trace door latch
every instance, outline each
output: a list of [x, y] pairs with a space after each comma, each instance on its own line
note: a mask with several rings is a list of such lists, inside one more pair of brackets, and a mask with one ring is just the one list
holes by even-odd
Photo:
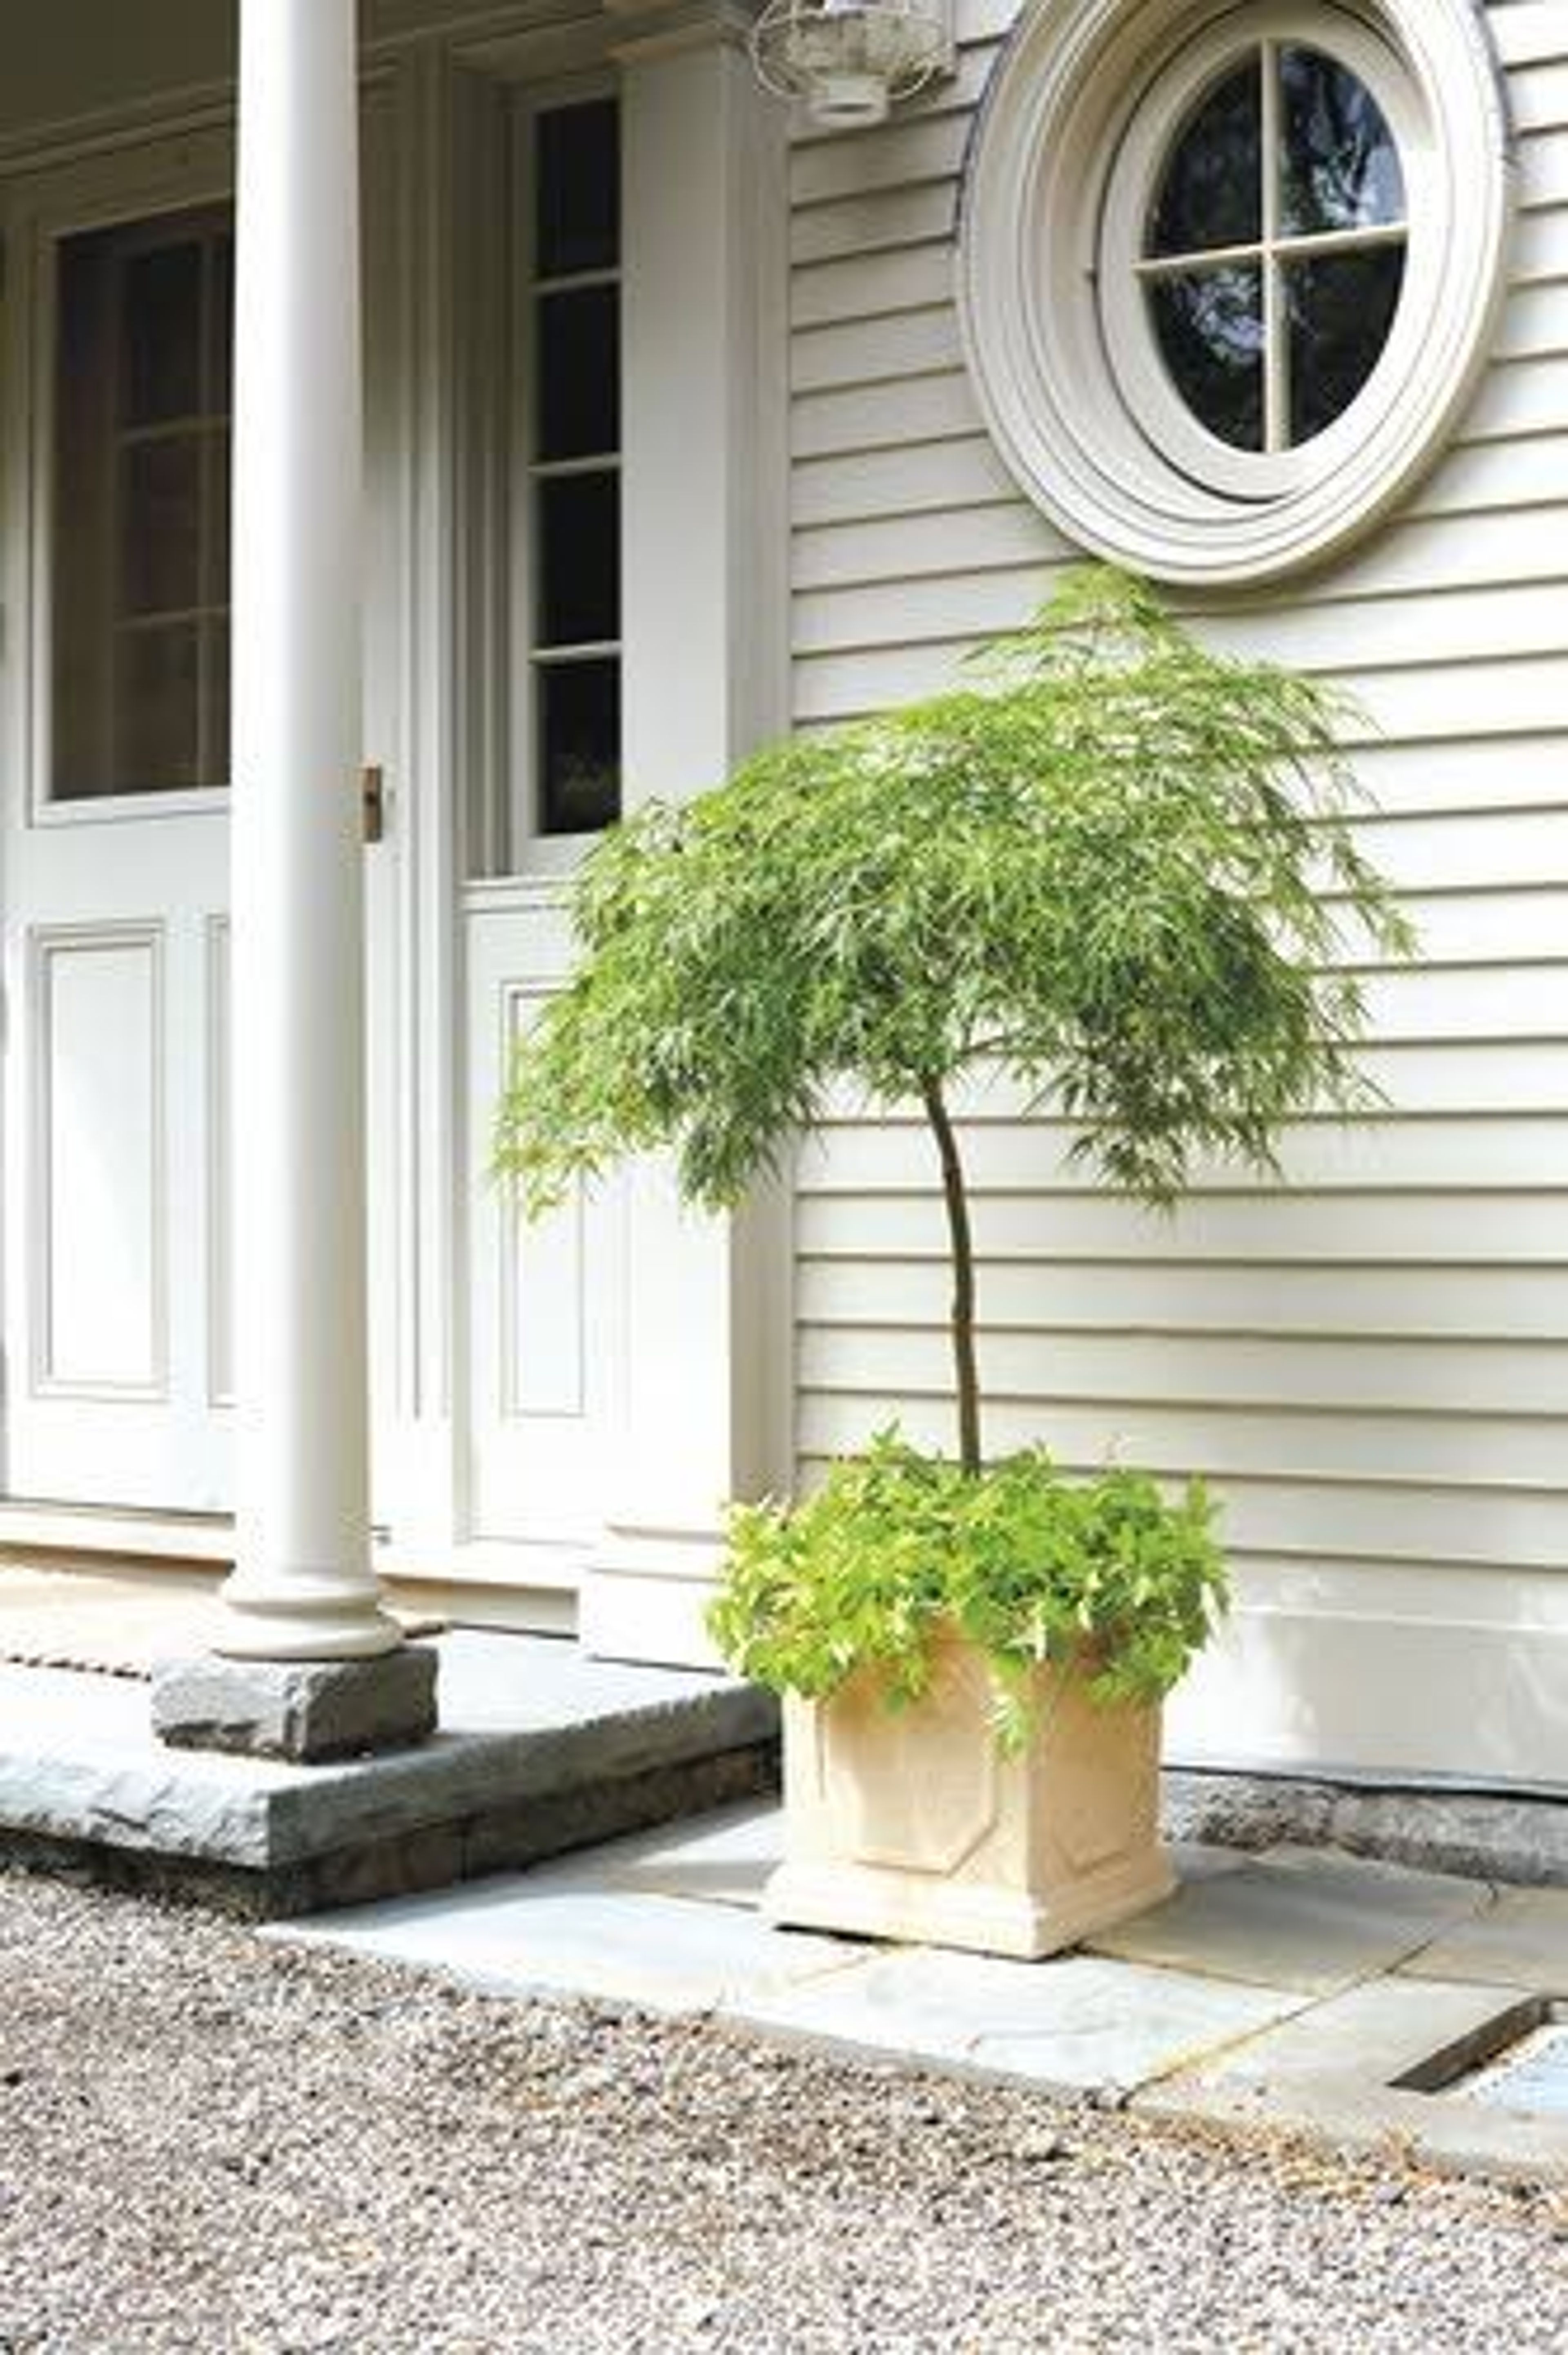
[[366, 766], [362, 773], [362, 808], [363, 839], [366, 845], [380, 844], [385, 837], [387, 810], [384, 769], [378, 764]]

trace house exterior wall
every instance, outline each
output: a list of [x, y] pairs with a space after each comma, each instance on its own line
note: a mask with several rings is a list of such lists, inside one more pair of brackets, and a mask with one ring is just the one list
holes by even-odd
[[[1283, 1190], [1213, 1171], [1169, 1225], [1099, 1199], [1064, 1174], [1059, 1135], [997, 1093], [972, 1104], [967, 1142], [978, 1195], [992, 1444], [1042, 1439], [1088, 1468], [1112, 1450], [1169, 1474], [1201, 1471], [1219, 1488], [1242, 1602], [1232, 1633], [1172, 1711], [1177, 1755], [1211, 1761], [1568, 1785], [1568, 34], [1560, 0], [1494, 0], [1488, 12], [1518, 134], [1521, 203], [1509, 295], [1484, 378], [1449, 450], [1404, 508], [1331, 569], [1223, 611], [1189, 606], [1223, 642], [1303, 665], [1351, 688], [1370, 715], [1357, 764], [1373, 797], [1365, 845], [1397, 880], [1424, 932], [1418, 968], [1369, 975], [1388, 1117], [1342, 1130], [1306, 1122], [1291, 1140]], [[394, 822], [371, 876], [376, 1099], [388, 1121], [375, 1226], [385, 1507], [405, 1566], [483, 1580], [516, 1616], [525, 1589], [559, 1625], [591, 1546], [547, 1572], [529, 1558], [529, 1509], [475, 1518], [465, 1334], [497, 1323], [481, 1172], [496, 1069], [496, 1004], [550, 986], [562, 968], [555, 896], [544, 884], [455, 869], [460, 805], [482, 715], [466, 702], [490, 589], [476, 528], [494, 487], [458, 352], [498, 370], [500, 353], [474, 330], [472, 240], [494, 195], [482, 130], [503, 89], [605, 63], [598, 20], [544, 11], [514, 56], [514, 12], [483, 0], [383, 0], [369, 14], [380, 69], [369, 126], [372, 482], [371, 750], [387, 767]], [[1020, 495], [986, 436], [959, 336], [953, 224], [974, 114], [1013, 17], [1013, 0], [959, 0], [959, 73], [873, 134], [797, 140], [791, 160], [792, 716], [803, 727], [895, 703], [948, 680], [972, 643], [1019, 621], [1074, 553]], [[620, 1348], [643, 1410], [623, 1414], [593, 1500], [607, 1527], [589, 1609], [602, 1648], [647, 1657], [694, 1657], [725, 1482], [773, 1480], [779, 1208], [710, 1252], [673, 1218], [669, 1188], [649, 1177], [629, 1260], [641, 1272], [632, 1337]], [[795, 1454], [807, 1477], [896, 1412], [913, 1436], [948, 1440], [942, 1240], [927, 1146], [914, 1121], [849, 1107], [802, 1157], [792, 1206]], [[36, 9], [0, 0], [0, 166], [44, 146], [131, 157], [160, 120], [223, 115], [233, 13], [212, 0], [58, 0], [40, 40]], [[622, 86], [640, 76], [644, 187], [696, 151], [658, 93], [673, 78], [723, 80], [726, 128], [712, 205], [706, 341], [754, 420], [734, 482], [755, 491], [777, 473], [765, 403], [736, 387], [775, 370], [771, 297], [731, 232], [760, 195], [761, 121], [738, 52], [720, 68], [623, 52]], [[758, 593], [768, 500], [733, 499], [728, 461], [710, 451], [710, 512], [716, 522], [705, 590], [665, 561], [668, 518], [691, 496], [662, 455], [644, 467], [639, 565], [644, 613], [676, 630], [671, 582], [706, 598], [714, 660], [686, 666], [691, 681], [769, 669]], [[768, 681], [666, 746], [672, 782], [700, 774], [776, 720]], [[662, 320], [686, 320], [690, 242], [673, 215], [644, 252], [645, 381]], [[663, 708], [658, 630], [634, 629], [651, 729]], [[660, 428], [685, 414], [670, 392], [634, 431], [652, 453]], [[711, 91], [691, 80], [682, 104], [712, 117]], [[678, 1465], [693, 1493], [668, 1496], [658, 1483]], [[701, 1384], [688, 1380], [702, 1301]]]
[[[977, 1196], [991, 1444], [1047, 1441], [1073, 1466], [1124, 1459], [1211, 1476], [1221, 1496], [1241, 1604], [1227, 1639], [1172, 1708], [1172, 1746], [1185, 1760], [1568, 1784], [1568, 34], [1561, 5], [1497, 0], [1487, 9], [1517, 134], [1520, 203], [1507, 298], [1489, 366], [1451, 446], [1413, 496], [1344, 560], [1222, 612], [1184, 602], [1218, 642], [1340, 682], [1366, 710], [1352, 750], [1372, 802], [1360, 830], [1421, 928], [1420, 964], [1367, 975], [1386, 1115], [1350, 1126], [1305, 1121], [1287, 1142], [1285, 1188], [1267, 1191], [1216, 1168], [1173, 1222], [1135, 1215], [1065, 1173], [1057, 1129], [996, 1095], [972, 1104], [967, 1141]], [[981, 426], [955, 309], [955, 217], [970, 125], [1014, 12], [1009, 0], [959, 0], [958, 77], [872, 134], [798, 140], [792, 175], [794, 716], [806, 727], [849, 718], [939, 687], [969, 645], [1024, 617], [1072, 552], [1018, 492]], [[949, 1444], [940, 1214], [925, 1136], [914, 1120], [865, 1118], [847, 1106], [800, 1163], [797, 1212], [797, 1455], [807, 1477], [895, 1412], [915, 1438]]]

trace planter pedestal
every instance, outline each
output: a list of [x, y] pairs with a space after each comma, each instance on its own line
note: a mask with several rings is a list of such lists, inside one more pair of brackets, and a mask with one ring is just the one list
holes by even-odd
[[1166, 1898], [1176, 1883], [1158, 1837], [1160, 1712], [1157, 1707], [1097, 1707], [1076, 1672], [1054, 1668], [1038, 1672], [1039, 1723], [1026, 1753], [1013, 1759], [999, 1753], [988, 1713], [992, 1684], [984, 1659], [960, 1640], [938, 1643], [930, 1690], [917, 1705], [890, 1713], [875, 1675], [859, 1675], [827, 1701], [786, 1703], [786, 1861], [768, 1881], [764, 1909], [774, 1923], [953, 1946], [1029, 1959], [1048, 1955]]

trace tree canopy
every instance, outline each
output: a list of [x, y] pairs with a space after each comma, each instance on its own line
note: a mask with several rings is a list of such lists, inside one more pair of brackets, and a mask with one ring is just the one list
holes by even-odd
[[1098, 567], [1071, 572], [1032, 624], [991, 648], [958, 689], [865, 721], [769, 748], [688, 804], [643, 807], [595, 847], [575, 889], [581, 963], [520, 1047], [497, 1124], [496, 1162], [535, 1213], [627, 1153], [672, 1148], [685, 1198], [714, 1209], [735, 1204], [821, 1114], [830, 1090], [846, 1082], [871, 1103], [920, 1103], [937, 1133], [960, 1285], [974, 1282], [950, 1093], [966, 1073], [1000, 1066], [1068, 1123], [1072, 1153], [1110, 1185], [1151, 1206], [1173, 1202], [1199, 1154], [1272, 1169], [1281, 1124], [1308, 1110], [1359, 1108], [1373, 1095], [1354, 1058], [1364, 1018], [1361, 988], [1346, 963], [1409, 953], [1412, 936], [1348, 822], [1358, 787], [1339, 745], [1345, 709], [1309, 678], [1213, 653], [1176, 622], [1147, 585]]
[[1340, 710], [1320, 686], [1275, 667], [1215, 656], [1179, 626], [1141, 583], [1098, 570], [1075, 572], [1030, 628], [990, 650], [975, 686], [761, 753], [690, 804], [645, 807], [599, 842], [583, 869], [574, 909], [583, 955], [574, 978], [521, 1047], [497, 1127], [497, 1162], [536, 1209], [630, 1151], [673, 1146], [687, 1198], [714, 1209], [734, 1205], [842, 1080], [885, 1103], [995, 1062], [1060, 1103], [1081, 1157], [1145, 1202], [1170, 1202], [1199, 1150], [1271, 1167], [1280, 1123], [1309, 1108], [1354, 1108], [1370, 1096], [1353, 1056], [1364, 1013], [1358, 982], [1329, 969], [1339, 953], [1407, 954], [1411, 935], [1344, 821], [1357, 787], [1335, 741]]

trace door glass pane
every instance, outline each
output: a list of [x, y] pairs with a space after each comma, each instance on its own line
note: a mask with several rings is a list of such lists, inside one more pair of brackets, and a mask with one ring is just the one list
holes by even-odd
[[545, 648], [606, 643], [617, 639], [620, 626], [620, 480], [614, 474], [567, 476], [545, 482], [540, 485], [539, 522], [538, 642]]
[[1282, 225], [1286, 235], [1302, 235], [1395, 224], [1404, 219], [1405, 196], [1399, 155], [1385, 117], [1367, 87], [1345, 67], [1315, 49], [1289, 47], [1281, 53], [1283, 176]]
[[1387, 343], [1398, 304], [1404, 272], [1404, 248], [1396, 245], [1291, 262], [1284, 272], [1288, 327], [1293, 442], [1304, 442], [1322, 432], [1346, 410], [1368, 381]]
[[129, 258], [124, 264], [122, 282], [122, 416], [129, 424], [150, 424], [195, 416], [202, 407], [202, 247], [195, 242], [173, 244]]
[[112, 771], [120, 791], [151, 792], [189, 789], [200, 783], [199, 711], [199, 624], [181, 622], [125, 632], [116, 649]]
[[227, 737], [227, 619], [229, 592], [228, 434], [232, 324], [232, 223], [227, 208], [215, 208], [101, 229], [63, 240], [58, 249], [51, 585], [52, 732], [48, 794], [58, 802], [215, 783], [216, 745]]
[[620, 664], [609, 659], [540, 666], [537, 671], [539, 726], [540, 832], [550, 835], [589, 833], [613, 823], [620, 814]]
[[227, 608], [230, 598], [231, 570], [231, 442], [229, 431], [226, 423], [207, 435], [206, 458], [206, 545], [202, 601], [205, 605]]
[[1159, 189], [1150, 220], [1148, 250], [1152, 257], [1172, 257], [1259, 241], [1263, 230], [1262, 72], [1261, 53], [1222, 81], [1200, 105], [1181, 133]]
[[122, 467], [119, 525], [120, 558], [120, 615], [136, 617], [161, 612], [191, 612], [201, 600], [201, 561], [203, 436], [185, 432], [175, 437], [132, 444], [124, 453]]
[[205, 623], [202, 652], [203, 676], [203, 736], [200, 782], [210, 788], [227, 784], [230, 774], [231, 678], [230, 630], [227, 617]]
[[207, 335], [207, 405], [209, 410], [227, 415], [231, 411], [234, 333], [235, 253], [233, 236], [223, 233], [214, 240], [209, 250], [209, 269]]
[[1234, 448], [1256, 452], [1266, 448], [1265, 346], [1261, 269], [1252, 266], [1225, 266], [1153, 281], [1147, 289], [1158, 345], [1173, 383], [1190, 410], [1213, 435]]
[[620, 442], [620, 298], [617, 287], [610, 285], [544, 296], [535, 306], [537, 349], [537, 456], [546, 462], [615, 453]]
[[550, 110], [537, 118], [535, 267], [538, 276], [550, 277], [615, 267], [620, 254], [620, 168], [618, 111], [612, 100]]

